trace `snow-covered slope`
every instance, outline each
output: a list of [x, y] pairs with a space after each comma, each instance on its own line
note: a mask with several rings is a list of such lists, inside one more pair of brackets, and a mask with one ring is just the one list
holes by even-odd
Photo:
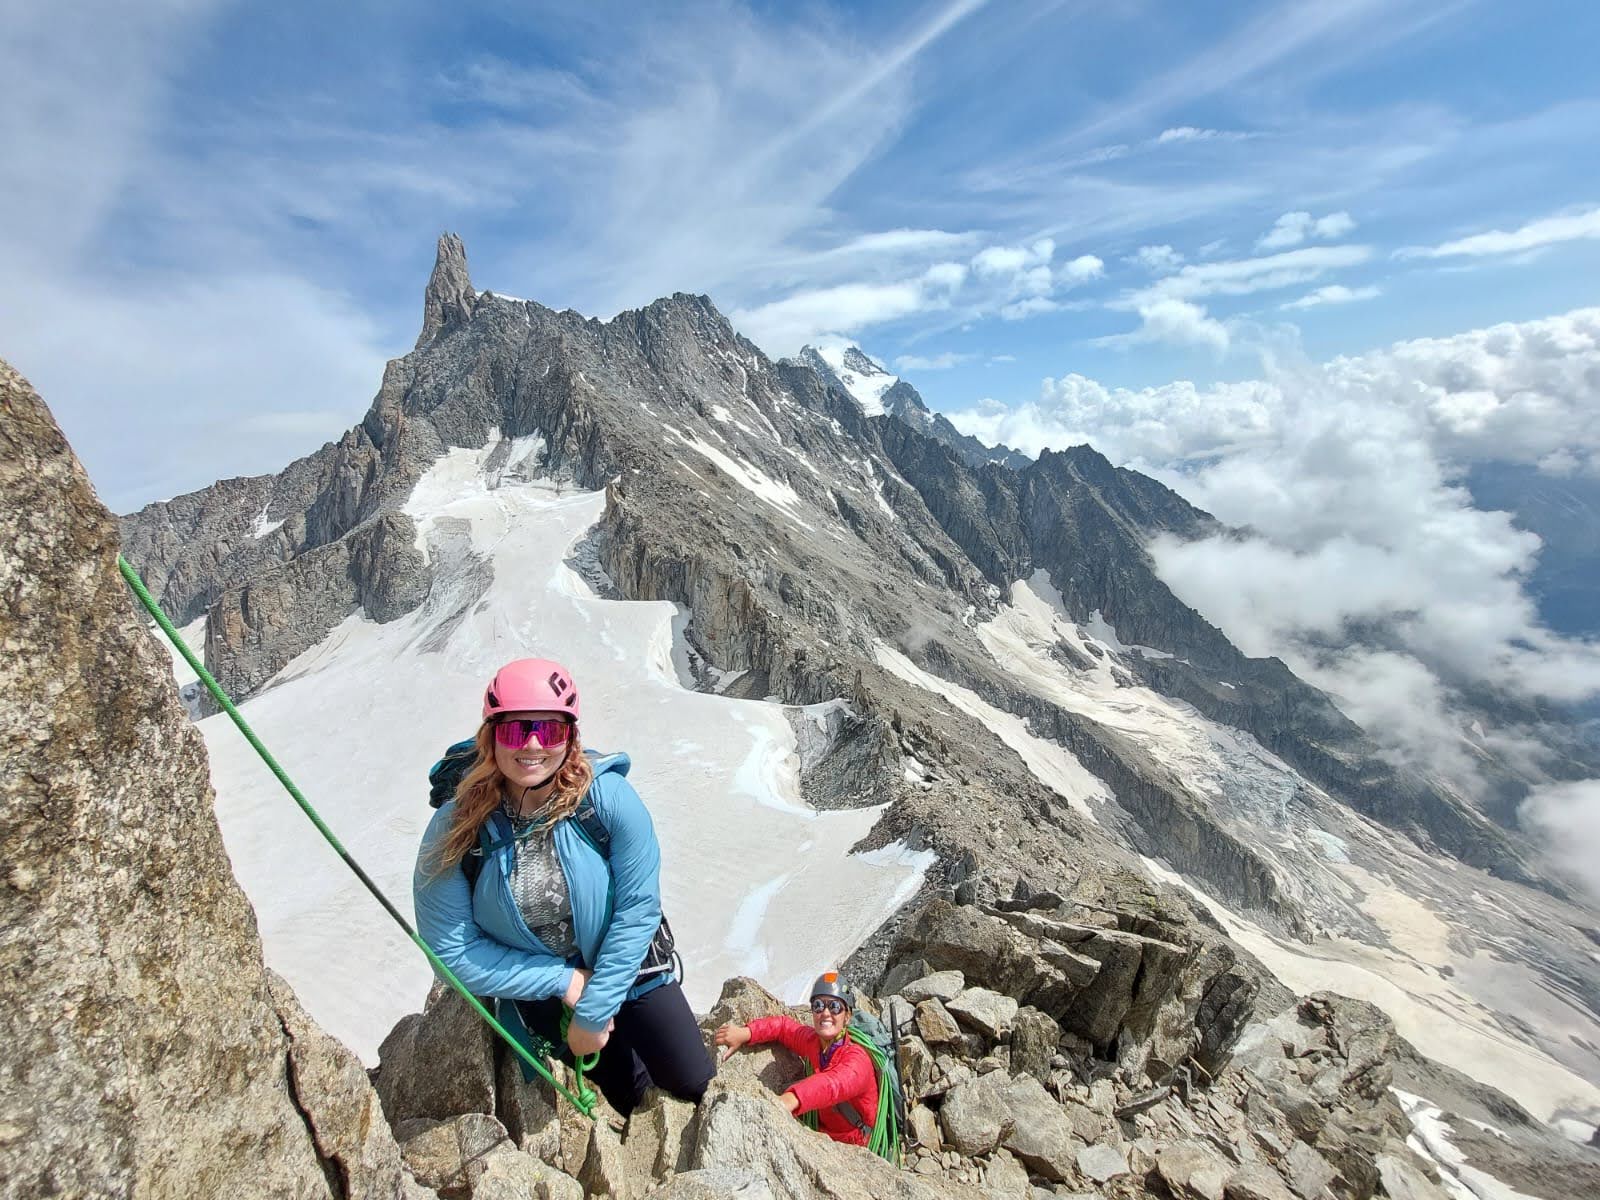
[[[708, 1008], [725, 978], [749, 973], [796, 1001], [816, 972], [840, 960], [916, 889], [932, 855], [892, 847], [851, 855], [878, 817], [876, 808], [819, 813], [800, 802], [794, 735], [779, 705], [684, 690], [673, 664], [673, 604], [603, 600], [564, 561], [572, 544], [599, 518], [601, 493], [559, 494], [538, 482], [517, 482], [514, 470], [485, 470], [498, 439], [480, 451], [453, 450], [421, 478], [408, 505], [442, 580], [427, 605], [385, 626], [354, 614], [244, 706], [244, 713], [357, 859], [406, 911], [416, 846], [427, 817], [425, 772], [446, 746], [473, 732], [484, 681], [505, 660], [528, 655], [557, 656], [570, 666], [584, 693], [584, 739], [591, 748], [628, 751], [634, 761], [630, 776], [652, 812], [662, 844], [664, 904], [678, 934], [692, 1004]], [[333, 855], [227, 720], [221, 715], [202, 722], [218, 792], [218, 813], [235, 872], [256, 906], [269, 965], [286, 976], [318, 1020], [372, 1064], [379, 1041], [402, 1015], [418, 1008], [429, 984], [428, 964]], [[517, 446], [510, 467], [533, 447]]]

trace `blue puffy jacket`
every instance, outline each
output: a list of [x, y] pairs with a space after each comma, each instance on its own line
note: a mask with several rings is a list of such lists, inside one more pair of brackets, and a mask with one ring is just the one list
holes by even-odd
[[589, 797], [610, 835], [609, 860], [592, 845], [575, 819], [559, 821], [552, 834], [569, 889], [577, 956], [566, 960], [554, 954], [529, 930], [512, 896], [509, 881], [515, 853], [509, 820], [498, 810], [487, 821], [479, 845], [503, 844], [487, 853], [474, 889], [458, 867], [437, 871], [435, 849], [445, 838], [455, 810], [454, 800], [441, 805], [423, 835], [413, 882], [418, 933], [472, 993], [507, 1000], [536, 1000], [565, 994], [575, 967], [585, 966], [593, 972], [572, 1019], [589, 1032], [602, 1031], [624, 1001], [668, 981], [670, 974], [651, 976], [639, 989], [634, 986], [640, 967], [662, 917], [659, 890], [659, 848], [649, 813], [626, 777], [631, 762], [626, 754], [591, 756], [595, 775]]

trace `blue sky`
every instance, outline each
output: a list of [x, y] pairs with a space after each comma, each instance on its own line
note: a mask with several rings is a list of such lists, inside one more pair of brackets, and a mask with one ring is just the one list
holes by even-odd
[[[1123, 388], [1247, 378], [1259, 372], [1261, 346], [1297, 345], [1312, 359], [1564, 311], [1595, 300], [1600, 204], [1594, 145], [1600, 98], [1586, 49], [1600, 42], [1600, 9], [1567, 3], [1114, 3], [788, 4], [592, 5], [579, 14], [546, 5], [239, 5], [173, 0], [135, 8], [86, 4], [13, 15], [0, 55], [17, 102], [0, 118], [10, 178], [0, 203], [0, 312], [11, 358], [44, 390], [113, 507], [123, 508], [227, 474], [270, 470], [350, 425], [375, 391], [382, 360], [410, 348], [435, 235], [448, 228], [464, 235], [476, 284], [605, 317], [674, 290], [706, 292], [773, 355], [825, 334], [852, 338], [911, 378], [936, 408], [1036, 400], [1041, 380], [1074, 372]], [[1436, 248], [1493, 230], [1522, 237], [1430, 258]]]

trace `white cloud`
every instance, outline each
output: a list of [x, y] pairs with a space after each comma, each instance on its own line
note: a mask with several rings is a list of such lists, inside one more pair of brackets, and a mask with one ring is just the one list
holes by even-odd
[[[932, 263], [915, 277], [883, 282], [848, 282], [829, 287], [807, 289], [766, 304], [735, 310], [730, 317], [743, 332], [772, 353], [787, 354], [830, 334], [841, 335], [922, 312], [954, 310], [968, 320], [995, 315], [1011, 322], [1061, 308], [1057, 293], [1101, 277], [1105, 265], [1096, 255], [1079, 255], [1057, 267], [1052, 264], [1057, 244], [1046, 236], [1024, 243], [990, 245], [977, 250], [967, 263], [949, 260]], [[930, 248], [943, 249], [943, 239], [934, 239]]]
[[966, 264], [957, 262], [940, 262], [931, 266], [924, 272], [923, 281], [931, 287], [953, 291], [959, 289], [967, 278], [969, 269]]
[[868, 327], [942, 305], [944, 301], [916, 281], [890, 284], [850, 284], [801, 292], [751, 310], [735, 310], [729, 318], [746, 336], [771, 351], [781, 354], [796, 352], [803, 343], [815, 342], [822, 333], [850, 334]]
[[1363, 245], [1308, 247], [1262, 257], [1188, 264], [1173, 274], [1126, 295], [1114, 306], [1136, 308], [1155, 299], [1197, 299], [1212, 295], [1241, 295], [1281, 288], [1315, 280], [1330, 271], [1361, 264], [1371, 258], [1371, 248]]
[[1519, 820], [1542, 841], [1554, 860], [1585, 885], [1591, 894], [1600, 901], [1600, 780], [1590, 779], [1547, 784], [1534, 788], [1519, 810]]
[[1007, 276], [1016, 274], [1033, 261], [1033, 257], [1027, 249], [1019, 246], [1003, 247], [994, 245], [979, 252], [971, 261], [972, 268], [979, 276]]
[[1296, 246], [1310, 239], [1332, 239], [1344, 236], [1355, 228], [1355, 223], [1348, 213], [1340, 211], [1319, 218], [1304, 210], [1281, 214], [1270, 231], [1258, 240], [1257, 247], [1263, 250], [1279, 250]]
[[1375, 298], [1381, 294], [1381, 289], [1375, 286], [1350, 287], [1335, 284], [1322, 287], [1295, 300], [1285, 303], [1281, 307], [1289, 310], [1306, 309], [1326, 305], [1333, 305], [1349, 303]]
[[1099, 278], [1104, 274], [1104, 263], [1100, 258], [1088, 254], [1079, 256], [1064, 264], [1058, 272], [1058, 281], [1069, 286]]
[[1177, 251], [1171, 245], [1162, 244], [1142, 246], [1127, 260], [1155, 274], [1166, 274], [1177, 270], [1184, 263], [1184, 255]]
[[1229, 335], [1221, 323], [1209, 317], [1203, 307], [1186, 301], [1174, 299], [1161, 299], [1140, 307], [1138, 311], [1143, 324], [1138, 336], [1139, 340], [1191, 344], [1209, 347], [1220, 352], [1228, 348]]
[[[764, 304], [737, 308], [730, 317], [741, 330], [771, 353], [783, 355], [826, 336], [846, 334], [921, 312], [952, 311], [964, 321], [999, 315], [1004, 320], [1018, 320], [1061, 308], [1058, 293], [1102, 277], [1104, 262], [1092, 254], [1082, 254], [1055, 266], [1056, 242], [1048, 236], [1025, 241], [982, 246], [965, 262], [947, 259], [931, 263], [912, 277], [902, 270], [900, 279], [866, 281], [854, 279], [833, 286], [806, 289]], [[929, 251], [948, 249], [950, 239], [944, 237], [889, 239], [897, 247], [925, 241]]]
[[1204, 307], [1185, 300], [1170, 298], [1152, 298], [1140, 304], [1137, 311], [1142, 323], [1136, 331], [1097, 338], [1095, 344], [1116, 348], [1125, 348], [1146, 343], [1162, 343], [1209, 348], [1218, 353], [1226, 351], [1230, 343], [1230, 335], [1223, 324], [1208, 315]]
[[1179, 126], [1164, 129], [1155, 140], [1157, 144], [1166, 144], [1187, 142], [1220, 140], [1231, 141], [1246, 140], [1254, 135], [1240, 131], [1228, 131], [1188, 126]]
[[973, 360], [974, 355], [962, 353], [945, 352], [932, 356], [907, 355], [896, 358], [894, 365], [900, 371], [937, 370], [949, 369]]
[[1275, 362], [1262, 379], [1199, 388], [1187, 382], [1139, 390], [1109, 388], [1077, 374], [1047, 381], [1038, 401], [1011, 409], [983, 406], [947, 415], [960, 430], [1031, 453], [1089, 441], [1113, 460], [1161, 477], [1197, 505], [1253, 536], [1155, 544], [1152, 553], [1173, 591], [1223, 629], [1246, 653], [1280, 655], [1305, 677], [1336, 695], [1347, 711], [1394, 750], [1471, 785], [1480, 741], [1497, 753], [1528, 756], [1513, 732], [1490, 733], [1487, 743], [1464, 727], [1455, 686], [1464, 683], [1564, 703], [1600, 693], [1600, 645], [1562, 639], [1543, 627], [1524, 584], [1541, 546], [1504, 513], [1479, 511], [1456, 481], [1468, 463], [1489, 461], [1546, 462], [1563, 471], [1600, 471], [1600, 308], [1549, 319], [1397, 344], [1382, 351], [1314, 366]]
[[1600, 472], [1600, 308], [1589, 308], [1542, 320], [1502, 324], [1445, 338], [1407, 340], [1375, 354], [1334, 359], [1325, 370], [1344, 389], [1406, 407], [1424, 428], [1427, 439], [1448, 462], [1506, 461], [1538, 465], [1555, 455], [1564, 471]]
[[1585, 211], [1548, 217], [1530, 222], [1512, 231], [1491, 231], [1443, 243], [1432, 248], [1416, 247], [1401, 251], [1401, 256], [1436, 258], [1458, 256], [1480, 256], [1518, 253], [1568, 241], [1600, 238], [1600, 207]]

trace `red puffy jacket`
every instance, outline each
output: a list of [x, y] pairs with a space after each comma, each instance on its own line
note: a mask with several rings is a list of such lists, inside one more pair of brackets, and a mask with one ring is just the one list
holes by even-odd
[[878, 1108], [878, 1086], [872, 1062], [866, 1050], [847, 1037], [836, 1042], [825, 1066], [822, 1060], [823, 1048], [814, 1029], [786, 1015], [753, 1019], [748, 1025], [752, 1045], [776, 1041], [808, 1061], [814, 1073], [788, 1088], [799, 1100], [796, 1117], [816, 1110], [820, 1130], [837, 1141], [865, 1146], [869, 1138], [833, 1106], [849, 1101], [869, 1128], [875, 1125]]

